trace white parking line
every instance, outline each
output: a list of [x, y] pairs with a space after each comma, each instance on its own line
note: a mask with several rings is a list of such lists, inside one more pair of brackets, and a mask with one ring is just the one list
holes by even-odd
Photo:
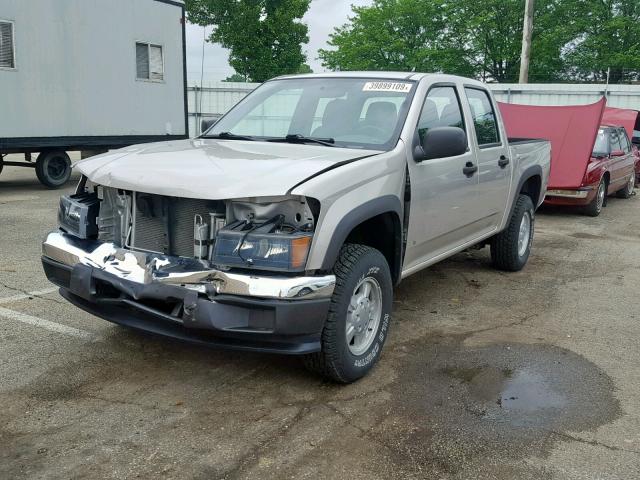
[[89, 332], [50, 321], [15, 311], [0, 307], [0, 316], [11, 320], [15, 320], [23, 323], [41, 328], [54, 332], [88, 340], [94, 339], [95, 335]]
[[59, 289], [56, 287], [51, 287], [46, 289], [20, 294], [9, 297], [0, 298], [0, 304], [4, 304], [19, 301], [33, 297], [43, 296], [57, 291]]

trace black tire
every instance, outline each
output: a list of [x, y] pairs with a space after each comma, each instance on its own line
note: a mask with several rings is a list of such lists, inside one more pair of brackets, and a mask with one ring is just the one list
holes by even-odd
[[69, 180], [71, 173], [71, 162], [67, 153], [63, 151], [46, 151], [39, 154], [36, 161], [36, 174], [39, 181], [48, 188], [55, 189], [64, 186]]
[[624, 188], [616, 192], [616, 197], [624, 199], [628, 199], [632, 197], [634, 193], [635, 183], [635, 171], [633, 175], [627, 183]]
[[[321, 351], [304, 357], [304, 363], [308, 369], [336, 382], [343, 383], [350, 383], [366, 375], [378, 361], [387, 336], [390, 322], [393, 298], [393, 286], [389, 267], [385, 258], [378, 250], [366, 246], [354, 244], [346, 244], [342, 249], [333, 271], [336, 276], [336, 287], [332, 297], [328, 315], [321, 337]], [[371, 281], [372, 278], [380, 288], [381, 296], [381, 310], [378, 324], [369, 347], [361, 355], [354, 355], [347, 341], [347, 317], [349, 305], [357, 287], [364, 281]]]
[[0, 158], [0, 175], [2, 172], [4, 164], [4, 161], [1, 155]]
[[[508, 271], [520, 271], [527, 263], [530, 253], [534, 235], [535, 215], [535, 209], [531, 198], [523, 194], [519, 194], [512, 214], [508, 225], [503, 231], [493, 237], [490, 244], [491, 256], [494, 267], [501, 270]], [[529, 236], [526, 240], [526, 247], [524, 251], [520, 251], [519, 243], [520, 235], [520, 229], [524, 216], [528, 214], [529, 224]]]
[[[606, 178], [603, 177], [600, 182], [598, 187], [598, 191], [595, 196], [591, 203], [584, 208], [584, 214], [588, 216], [595, 217], [599, 216], [603, 208], [606, 204], [606, 200], [608, 187], [607, 183]], [[600, 202], [599, 197], [600, 193], [598, 192], [604, 187], [604, 198]]]

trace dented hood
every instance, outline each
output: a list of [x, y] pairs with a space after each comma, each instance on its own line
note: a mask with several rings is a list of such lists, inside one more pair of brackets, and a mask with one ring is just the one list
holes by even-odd
[[290, 189], [317, 174], [338, 165], [380, 153], [376, 151], [354, 149], [334, 148], [318, 145], [203, 139], [193, 139], [133, 146], [86, 159], [77, 163], [76, 168], [93, 182], [105, 186], [161, 195], [190, 198], [217, 199], [286, 195]]

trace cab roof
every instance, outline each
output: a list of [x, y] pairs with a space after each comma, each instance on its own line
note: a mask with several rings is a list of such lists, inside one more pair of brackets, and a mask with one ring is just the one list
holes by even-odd
[[274, 79], [315, 78], [362, 78], [386, 80], [394, 80], [417, 81], [427, 78], [433, 81], [448, 82], [452, 83], [462, 81], [466, 84], [480, 86], [484, 85], [482, 82], [472, 79], [460, 76], [436, 73], [404, 72], [382, 71], [345, 71], [341, 72], [334, 72], [316, 73], [296, 75], [286, 75], [277, 77]]

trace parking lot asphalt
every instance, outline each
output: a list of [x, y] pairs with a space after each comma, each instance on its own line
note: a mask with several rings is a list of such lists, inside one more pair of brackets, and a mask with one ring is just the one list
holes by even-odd
[[558, 209], [538, 214], [532, 257], [524, 271], [510, 275], [492, 270], [487, 250], [465, 252], [407, 279], [396, 290], [391, 333], [380, 362], [368, 377], [350, 386], [336, 386], [306, 372], [297, 358], [207, 350], [133, 332], [92, 317], [66, 303], [46, 280], [40, 265], [40, 240], [55, 224], [59, 192], [40, 187], [32, 170], [6, 167], [0, 180], [0, 478], [183, 478], [518, 479], [640, 479], [640, 311], [636, 304], [640, 291], [640, 198], [612, 199], [600, 217], [593, 219]]

